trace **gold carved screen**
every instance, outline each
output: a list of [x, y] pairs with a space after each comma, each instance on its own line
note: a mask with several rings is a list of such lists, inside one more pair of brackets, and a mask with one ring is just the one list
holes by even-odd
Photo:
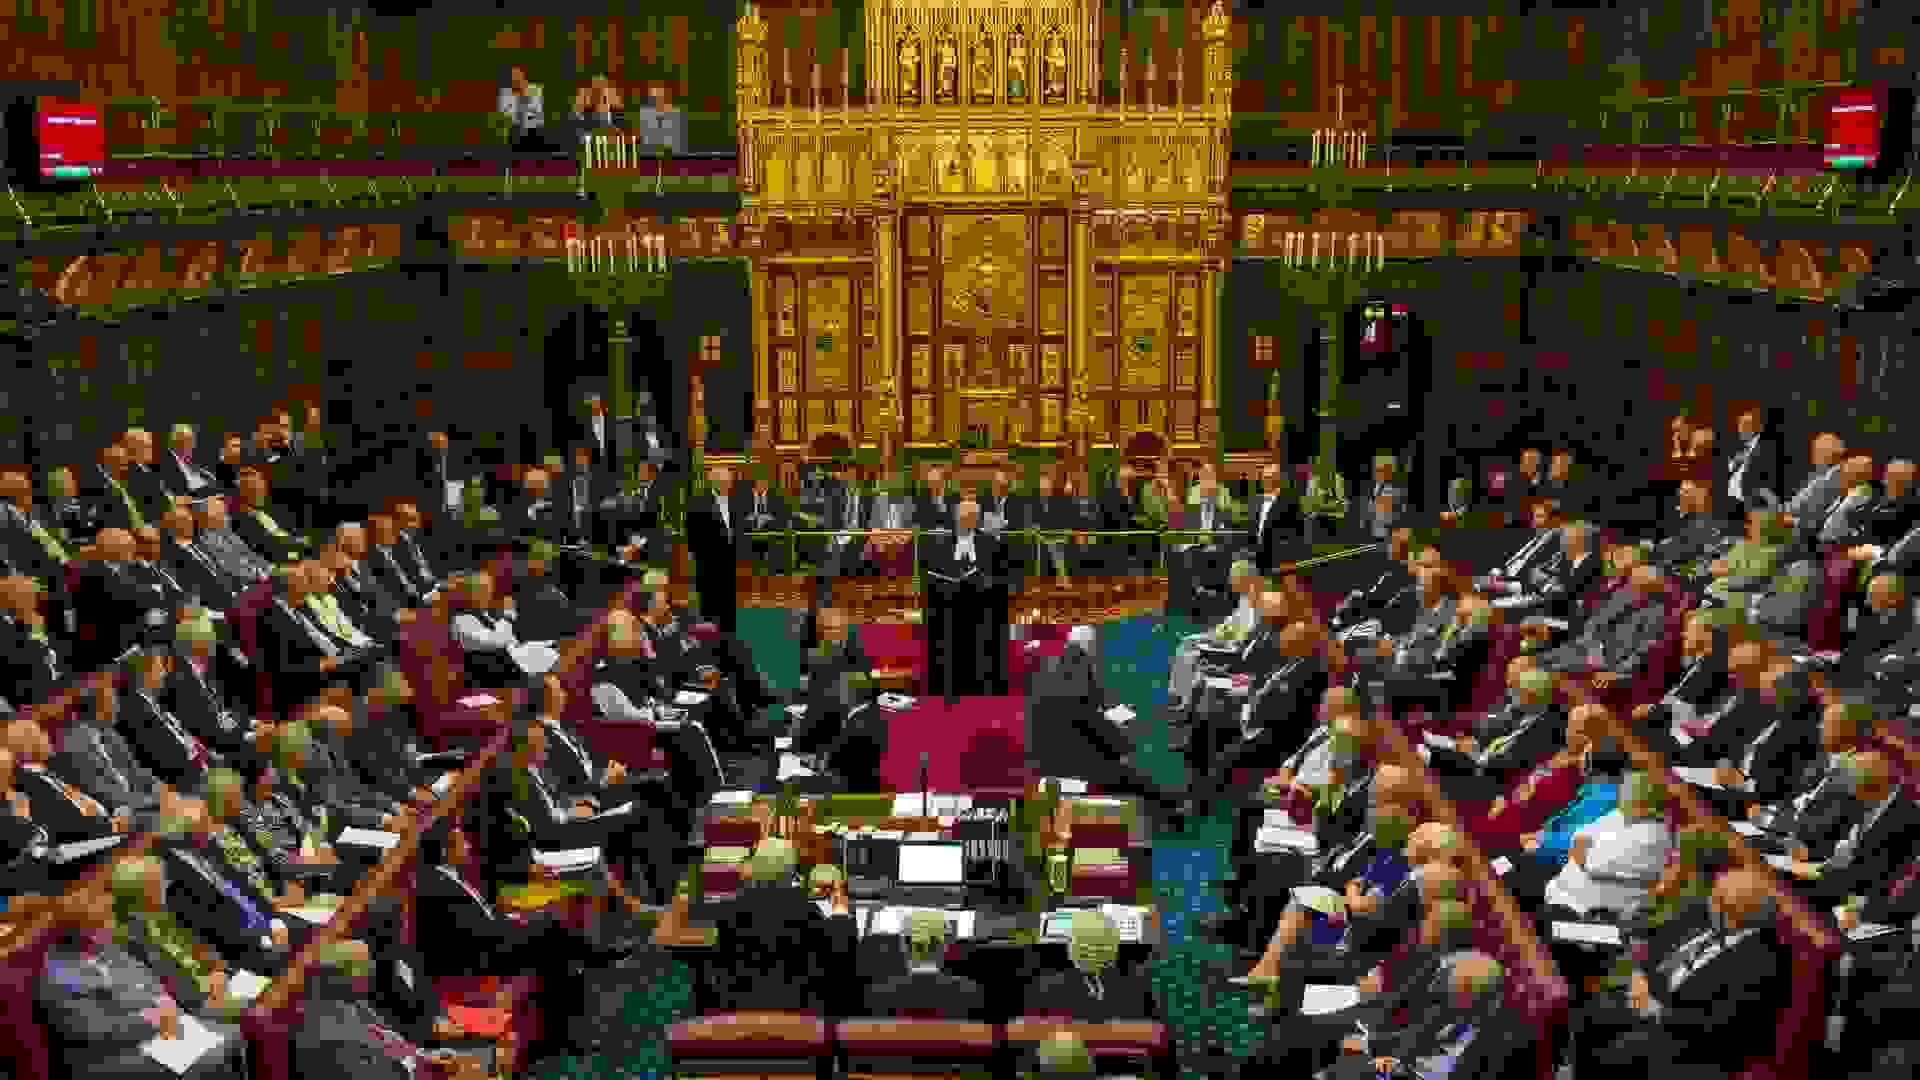
[[1089, 357], [1087, 375], [1092, 434], [1122, 445], [1133, 432], [1146, 429], [1180, 444], [1198, 439], [1203, 389], [1200, 367], [1204, 353], [1203, 320], [1208, 316], [1202, 290], [1212, 288], [1209, 274], [1179, 267], [1125, 267], [1098, 263], [1091, 276]]
[[775, 435], [782, 443], [807, 443], [826, 433], [838, 434], [852, 443], [875, 434], [869, 388], [883, 376], [883, 358], [877, 338], [877, 294], [871, 277], [863, 273], [805, 267], [775, 267], [770, 276], [771, 303], [765, 328], [777, 414], [774, 418]]
[[1065, 437], [1069, 328], [1066, 214], [1058, 212], [964, 213], [919, 208], [903, 215], [902, 253], [907, 437], [918, 444], [969, 438], [994, 446], [1055, 441]]

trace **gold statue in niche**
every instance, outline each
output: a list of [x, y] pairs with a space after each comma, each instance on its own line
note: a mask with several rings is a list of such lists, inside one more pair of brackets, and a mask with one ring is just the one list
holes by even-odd
[[919, 104], [920, 98], [922, 60], [918, 41], [910, 31], [903, 36], [898, 46], [899, 86], [897, 97], [902, 103]]
[[795, 333], [796, 305], [793, 279], [787, 277], [776, 278], [775, 288], [777, 311], [777, 337], [792, 337]]
[[995, 99], [995, 85], [997, 74], [995, 70], [993, 40], [984, 21], [971, 50], [971, 99], [976, 104], [992, 104]]
[[1021, 26], [1017, 23], [1010, 33], [1007, 42], [1008, 55], [1007, 64], [1007, 101], [1013, 104], [1025, 104], [1027, 96], [1027, 64], [1028, 60], [1026, 39]]
[[942, 104], [952, 104], [957, 101], [958, 81], [958, 50], [952, 34], [942, 33], [936, 46], [936, 81], [935, 102]]
[[1049, 104], [1064, 104], [1067, 100], [1067, 56], [1063, 37], [1057, 29], [1048, 34], [1045, 55], [1044, 101]]

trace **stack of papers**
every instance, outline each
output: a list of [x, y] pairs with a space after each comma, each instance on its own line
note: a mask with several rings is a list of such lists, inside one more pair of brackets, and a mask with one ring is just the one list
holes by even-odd
[[1852, 929], [1846, 932], [1849, 940], [1857, 942], [1881, 937], [1899, 932], [1900, 927], [1882, 924], [1861, 923], [1857, 925]]
[[725, 791], [714, 794], [710, 800], [710, 805], [721, 806], [750, 806], [754, 800], [755, 794], [751, 789], [746, 791]]
[[1104, 904], [1098, 909], [1110, 919], [1118, 930], [1122, 943], [1138, 943], [1143, 940], [1145, 927], [1149, 911], [1147, 907], [1132, 905]]
[[281, 908], [277, 909], [280, 913], [292, 915], [308, 924], [323, 925], [329, 924], [336, 910], [329, 907], [307, 906]]
[[1296, 828], [1266, 826], [1257, 831], [1255, 843], [1256, 853], [1266, 854], [1281, 852], [1294, 852], [1304, 854], [1313, 854], [1318, 852], [1318, 839], [1313, 832]]
[[1457, 742], [1455, 738], [1429, 732], [1423, 734], [1423, 741], [1426, 746], [1440, 748], [1448, 750], [1457, 750]]
[[792, 779], [814, 778], [817, 773], [805, 765], [799, 755], [789, 752], [781, 752], [776, 780], [782, 782]]
[[1554, 921], [1551, 925], [1551, 935], [1555, 941], [1618, 946], [1622, 944], [1622, 937], [1618, 925]]
[[558, 652], [550, 646], [534, 642], [527, 642], [516, 646], [509, 650], [511, 656], [524, 673], [531, 675], [544, 675], [556, 666], [560, 658]]
[[601, 861], [601, 848], [592, 847], [552, 852], [535, 851], [534, 856], [537, 862], [544, 867], [557, 873], [571, 872], [590, 869]]
[[976, 913], [971, 910], [946, 910], [897, 906], [869, 908], [861, 934], [868, 935], [904, 934], [909, 919], [916, 911], [932, 911], [942, 916], [947, 924], [947, 940], [952, 941], [970, 940], [973, 936], [976, 922]]
[[63, 865], [92, 854], [118, 845], [127, 839], [127, 834], [117, 833], [108, 836], [56, 845], [49, 849], [48, 858], [57, 865]]
[[1329, 888], [1315, 885], [1295, 886], [1291, 891], [1292, 899], [1302, 907], [1330, 916], [1344, 915], [1348, 909], [1343, 895]]
[[1114, 705], [1106, 711], [1107, 718], [1121, 728], [1125, 728], [1135, 717], [1135, 711], [1126, 705]]
[[238, 969], [229, 974], [227, 987], [229, 996], [242, 1001], [254, 1001], [270, 984], [270, 979], [244, 969]]
[[679, 690], [672, 701], [676, 706], [687, 707], [697, 706], [706, 702], [709, 696], [705, 691]]
[[1323, 1015], [1357, 1005], [1361, 996], [1357, 986], [1336, 984], [1307, 984], [1304, 988], [1304, 995], [1300, 1010], [1303, 1015]]
[[352, 827], [347, 827], [337, 838], [336, 843], [378, 848], [385, 850], [390, 849], [397, 845], [400, 839], [399, 833], [383, 830], [375, 830]]
[[221, 1038], [192, 1015], [182, 1011], [179, 1015], [179, 1037], [174, 1039], [155, 1038], [142, 1045], [141, 1049], [149, 1057], [177, 1075], [183, 1075], [207, 1053], [220, 1045]]
[[466, 696], [458, 699], [457, 703], [466, 708], [478, 708], [500, 704], [499, 699], [491, 694], [482, 693]]

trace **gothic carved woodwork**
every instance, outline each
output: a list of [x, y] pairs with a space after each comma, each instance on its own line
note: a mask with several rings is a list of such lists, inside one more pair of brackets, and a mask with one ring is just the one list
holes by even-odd
[[1057, 28], [1047, 33], [1044, 57], [1045, 68], [1043, 98], [1045, 104], [1067, 104], [1069, 99], [1069, 84], [1068, 61], [1064, 36]]
[[915, 344], [911, 349], [912, 383], [914, 389], [929, 389], [933, 384], [933, 371], [932, 346], [924, 344]]
[[776, 358], [776, 366], [779, 373], [779, 392], [783, 394], [792, 394], [801, 392], [800, 368], [797, 350], [790, 347], [781, 347], [775, 350]]
[[974, 104], [991, 105], [995, 102], [998, 79], [994, 38], [983, 22], [971, 47], [969, 82], [971, 99]]
[[1030, 347], [1024, 344], [1008, 345], [1007, 353], [1006, 382], [1016, 388], [1027, 386], [1033, 378], [1031, 363]]
[[916, 35], [909, 30], [901, 39], [897, 47], [898, 65], [896, 99], [903, 104], [918, 104], [922, 99], [922, 79], [923, 63], [920, 43]]
[[1112, 295], [1113, 281], [1111, 277], [1103, 275], [1093, 277], [1091, 321], [1094, 335], [1104, 336], [1113, 334], [1111, 299]]
[[1039, 384], [1046, 389], [1060, 389], [1064, 384], [1064, 346], [1050, 343], [1041, 345], [1040, 356]]
[[947, 325], [967, 328], [980, 335], [1024, 326], [1028, 296], [1029, 253], [1026, 248], [1025, 219], [1018, 215], [955, 215], [942, 218], [943, 292], [943, 320]]
[[1039, 327], [1043, 334], [1067, 334], [1067, 287], [1064, 277], [1049, 276], [1042, 279], [1040, 290], [1040, 312]]
[[1198, 371], [1197, 350], [1194, 346], [1183, 345], [1176, 350], [1175, 362], [1176, 385], [1179, 389], [1190, 390], [1196, 388]]
[[1020, 24], [1016, 23], [1007, 40], [1007, 66], [1006, 99], [1009, 104], [1020, 105], [1027, 103], [1028, 53], [1026, 37]]
[[1183, 275], [1180, 279], [1178, 297], [1178, 332], [1181, 336], [1190, 337], [1198, 335], [1198, 296], [1199, 282], [1193, 277]]
[[851, 305], [852, 279], [844, 275], [822, 274], [809, 278], [807, 295], [808, 343], [812, 351], [809, 368], [812, 375], [810, 390], [828, 390], [843, 391], [851, 389], [851, 379], [849, 322]]
[[934, 100], [936, 104], [955, 104], [958, 98], [959, 62], [958, 45], [951, 33], [941, 33], [935, 46], [935, 80]]
[[797, 313], [795, 283], [791, 277], [781, 276], [775, 279], [776, 317], [777, 335], [783, 337], [791, 337], [795, 335]]
[[931, 235], [931, 217], [923, 213], [911, 216], [908, 220], [908, 251], [911, 257], [919, 259], [932, 258]]
[[915, 334], [927, 334], [932, 332], [933, 324], [931, 282], [924, 276], [917, 276], [909, 281], [907, 290], [909, 315], [909, 331]]
[[799, 441], [798, 400], [791, 398], [783, 398], [778, 403], [779, 411], [780, 441], [790, 443]]
[[1040, 436], [1044, 439], [1056, 439], [1062, 434], [1062, 406], [1059, 398], [1052, 396], [1045, 396], [1040, 399]]
[[1124, 351], [1123, 380], [1129, 388], [1146, 389], [1165, 385], [1166, 342], [1168, 287], [1166, 274], [1142, 272], [1123, 275], [1121, 282], [1121, 329]]
[[914, 395], [911, 411], [911, 438], [917, 442], [924, 442], [933, 439], [935, 435], [934, 427], [935, 399], [931, 394]]

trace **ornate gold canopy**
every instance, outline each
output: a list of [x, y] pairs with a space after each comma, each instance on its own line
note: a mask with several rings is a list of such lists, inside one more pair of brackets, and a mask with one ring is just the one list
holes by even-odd
[[[1133, 71], [1122, 57], [1117, 100], [1103, 100], [1098, 4], [1076, 0], [868, 0], [865, 11], [865, 105], [852, 106], [849, 86], [822, 106], [814, 73], [794, 73], [753, 6], [737, 23], [738, 111], [745, 243], [755, 259], [756, 441], [787, 454], [831, 433], [854, 445], [945, 441], [977, 434], [991, 442], [1063, 442], [1077, 435], [1112, 445], [1151, 431], [1176, 451], [1213, 440], [1214, 278], [1225, 269], [1230, 109], [1229, 17], [1218, 1], [1203, 21], [1191, 70], [1186, 49]], [[834, 273], [846, 277], [845, 291], [819, 283]], [[1148, 89], [1130, 101], [1135, 78]]]

